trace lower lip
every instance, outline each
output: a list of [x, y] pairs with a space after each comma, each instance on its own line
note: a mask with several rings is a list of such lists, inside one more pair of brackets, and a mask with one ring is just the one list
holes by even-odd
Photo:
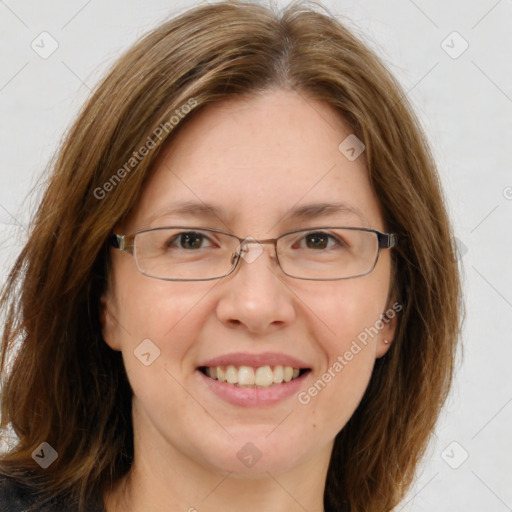
[[208, 377], [200, 371], [196, 370], [202, 379], [217, 396], [227, 402], [233, 405], [243, 407], [261, 407], [273, 405], [282, 401], [297, 393], [308, 377], [311, 371], [306, 372], [299, 377], [289, 382], [284, 382], [280, 384], [275, 384], [267, 388], [248, 388], [240, 387]]

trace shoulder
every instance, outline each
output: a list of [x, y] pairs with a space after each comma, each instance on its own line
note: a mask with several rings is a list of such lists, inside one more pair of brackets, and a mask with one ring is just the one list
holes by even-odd
[[[76, 504], [72, 505], [66, 499], [54, 499], [50, 502], [46, 502], [43, 506], [41, 502], [30, 489], [18, 480], [0, 474], [0, 512], [73, 512], [77, 509]], [[105, 512], [101, 498], [98, 497], [86, 512]]]
[[20, 512], [25, 511], [26, 508], [35, 503], [31, 492], [25, 487], [15, 480], [0, 474], [0, 512]]

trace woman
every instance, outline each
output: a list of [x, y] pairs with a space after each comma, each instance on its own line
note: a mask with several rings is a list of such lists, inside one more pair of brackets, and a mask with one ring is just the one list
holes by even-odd
[[1, 304], [6, 317], [2, 350], [2, 428], [12, 426], [20, 442], [0, 458], [4, 505], [9, 510], [144, 511], [148, 510], [389, 511], [405, 496], [449, 389], [459, 327], [459, 281], [450, 228], [435, 166], [421, 131], [400, 89], [377, 58], [333, 17], [298, 4], [279, 14], [249, 3], [225, 2], [193, 9], [157, 28], [127, 52], [115, 65], [87, 103], [64, 142], [26, 244], [9, 277]]

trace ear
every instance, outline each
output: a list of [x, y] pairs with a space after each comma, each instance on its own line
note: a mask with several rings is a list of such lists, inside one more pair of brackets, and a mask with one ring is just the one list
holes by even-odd
[[382, 314], [382, 321], [383, 327], [380, 329], [376, 349], [376, 358], [383, 357], [389, 349], [394, 339], [398, 320], [398, 314], [402, 309], [402, 305], [397, 302], [395, 302]]
[[104, 341], [109, 345], [111, 349], [120, 351], [121, 347], [119, 342], [118, 329], [118, 323], [116, 319], [115, 301], [110, 290], [106, 290], [102, 295], [100, 299], [99, 312], [102, 334]]

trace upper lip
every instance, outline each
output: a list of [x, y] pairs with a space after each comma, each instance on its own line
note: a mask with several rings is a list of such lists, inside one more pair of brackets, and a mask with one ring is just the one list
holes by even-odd
[[254, 367], [283, 365], [281, 366], [290, 366], [299, 369], [307, 369], [311, 368], [308, 364], [295, 357], [281, 353], [269, 352], [255, 354], [247, 353], [238, 352], [221, 355], [203, 362], [199, 367], [213, 367], [220, 366], [224, 367], [229, 365], [238, 366], [249, 366]]

